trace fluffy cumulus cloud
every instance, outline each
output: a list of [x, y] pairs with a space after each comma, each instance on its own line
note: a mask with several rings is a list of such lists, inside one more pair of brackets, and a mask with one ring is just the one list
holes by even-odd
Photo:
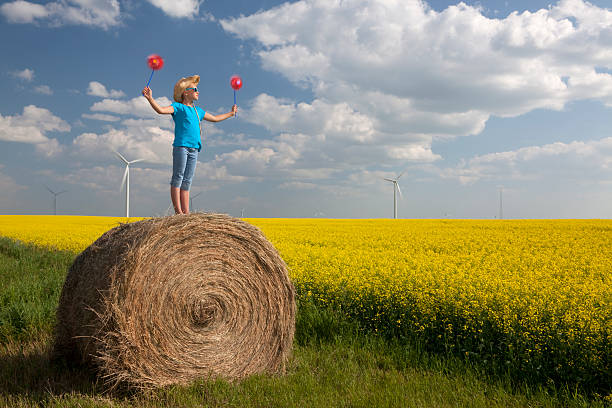
[[121, 98], [125, 96], [125, 92], [118, 90], [108, 90], [102, 83], [95, 81], [91, 81], [88, 86], [87, 93], [89, 95], [105, 98]]
[[277, 170], [283, 169], [294, 174], [309, 175], [313, 178], [319, 178], [316, 169], [337, 169], [333, 172], [326, 172], [327, 177], [338, 171], [354, 168], [360, 168], [393, 159], [404, 162], [434, 162], [441, 157], [432, 152], [427, 138], [420, 134], [407, 132], [394, 133], [379, 124], [378, 118], [359, 112], [347, 102], [332, 103], [323, 99], [316, 99], [311, 103], [296, 103], [265, 94], [261, 94], [254, 99], [251, 105], [242, 116], [245, 120], [261, 126], [278, 135], [271, 140], [246, 142], [259, 148], [271, 149], [274, 153], [266, 163], [268, 168]]
[[18, 23], [32, 23], [37, 19], [41, 19], [49, 17], [49, 12], [45, 6], [21, 0], [4, 3], [0, 8], [0, 12], [6, 17], [9, 22]]
[[[561, 108], [567, 101], [591, 96], [588, 83], [611, 84], [612, 76], [595, 71], [596, 66], [609, 67], [612, 54], [608, 44], [612, 29], [612, 12], [579, 0], [563, 0], [553, 7], [535, 12], [513, 13], [504, 19], [490, 19], [482, 15], [479, 9], [461, 3], [436, 13], [420, 0], [390, 1], [355, 0], [346, 1], [303, 0], [249, 16], [220, 22], [224, 28], [242, 38], [255, 38], [265, 47], [258, 53], [265, 67], [279, 72], [295, 82], [307, 84], [319, 95], [334, 99], [347, 100], [346, 95], [363, 95], [359, 100], [367, 105], [370, 93], [377, 92], [397, 98], [376, 111], [406, 109], [401, 103], [409, 102], [410, 111], [442, 113], [465, 113], [475, 111], [503, 116], [519, 115], [536, 108]], [[317, 30], [310, 29], [316, 22]]]
[[128, 160], [145, 159], [148, 163], [171, 164], [171, 146], [174, 136], [172, 132], [156, 127], [126, 127], [122, 129], [111, 129], [103, 134], [89, 133], [84, 133], [76, 137], [73, 142], [73, 147], [78, 154], [87, 157], [105, 158], [110, 159], [113, 155], [113, 151], [118, 151]]
[[10, 23], [45, 23], [53, 26], [70, 25], [82, 25], [99, 27], [105, 29], [116, 26], [120, 23], [120, 8], [118, 0], [64, 0], [46, 3], [43, 5], [23, 0], [16, 0], [18, 1], [6, 2], [0, 6], [0, 12]]
[[609, 183], [612, 172], [612, 136], [601, 140], [589, 141], [574, 141], [570, 143], [558, 142], [540, 146], [529, 146], [512, 151], [498, 152], [481, 155], [462, 161], [457, 167], [432, 171], [439, 172], [440, 177], [457, 179], [465, 185], [482, 179], [489, 180], [506, 180], [510, 179], [525, 180], [559, 179], [569, 182]]
[[[143, 97], [139, 96], [127, 101], [112, 99], [103, 99], [102, 101], [94, 103], [90, 108], [91, 111], [112, 113], [122, 115], [130, 115], [145, 118], [149, 118], [155, 114], [147, 100]], [[158, 103], [162, 106], [167, 106], [171, 104], [171, 101], [165, 97], [155, 98]]]
[[166, 14], [175, 18], [192, 18], [198, 15], [200, 6], [203, 0], [148, 0], [151, 4], [160, 9]]
[[12, 116], [4, 116], [0, 115], [0, 141], [26, 143], [35, 145], [37, 150], [41, 153], [47, 156], [53, 156], [61, 151], [61, 147], [57, 139], [48, 137], [47, 133], [52, 132], [68, 132], [71, 128], [69, 124], [46, 109], [31, 105], [29, 105], [23, 108], [23, 113]]
[[315, 98], [307, 103], [282, 100], [269, 95], [260, 95], [243, 117], [274, 132], [301, 133], [309, 139], [301, 158], [310, 146], [324, 148], [317, 160], [327, 157], [345, 165], [358, 162], [374, 167], [382, 161], [399, 166], [407, 160], [431, 162], [439, 158], [431, 149], [432, 140], [480, 133], [491, 115], [512, 117], [537, 109], [562, 109], [568, 102], [585, 99], [596, 99], [612, 107], [612, 49], [608, 46], [612, 33], [612, 12], [581, 0], [562, 0], [549, 8], [533, 12], [513, 13], [502, 19], [487, 18], [479, 8], [460, 3], [437, 13], [421, 0], [388, 1], [378, 0], [301, 0], [250, 15], [221, 21], [222, 28], [240, 38], [258, 42], [255, 52], [265, 69], [279, 73], [297, 85], [311, 90]]

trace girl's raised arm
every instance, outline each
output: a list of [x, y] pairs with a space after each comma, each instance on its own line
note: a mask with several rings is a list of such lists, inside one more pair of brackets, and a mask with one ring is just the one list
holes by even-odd
[[162, 107], [153, 99], [152, 95], [152, 91], [149, 87], [145, 87], [142, 92], [143, 96], [147, 99], [152, 107], [157, 113], [162, 114], [173, 114], [174, 112], [174, 107], [172, 106]]

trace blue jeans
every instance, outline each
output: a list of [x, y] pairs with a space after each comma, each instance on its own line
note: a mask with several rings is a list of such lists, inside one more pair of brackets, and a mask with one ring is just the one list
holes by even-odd
[[198, 154], [198, 149], [180, 146], [180, 147], [173, 146], [173, 167], [172, 178], [170, 183], [172, 187], [179, 187], [183, 190], [189, 190], [196, 167]]

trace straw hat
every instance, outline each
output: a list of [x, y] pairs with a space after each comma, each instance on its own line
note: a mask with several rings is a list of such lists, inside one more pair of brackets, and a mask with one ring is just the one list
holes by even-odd
[[174, 93], [173, 97], [176, 102], [182, 103], [183, 99], [183, 93], [187, 87], [196, 87], [200, 80], [200, 75], [194, 75], [189, 77], [184, 77], [178, 80], [174, 88]]

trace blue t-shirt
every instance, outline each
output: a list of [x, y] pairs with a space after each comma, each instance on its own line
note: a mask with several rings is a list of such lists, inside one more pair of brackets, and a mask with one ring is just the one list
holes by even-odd
[[[199, 152], [201, 148], [200, 127], [198, 119], [198, 114], [201, 121], [204, 118], [205, 112], [202, 108], [187, 106], [181, 103], [171, 102], [175, 112], [172, 115], [175, 125], [175, 138], [172, 146], [178, 147], [182, 146], [184, 147], [197, 148]], [[197, 108], [197, 115], [195, 110]]]

